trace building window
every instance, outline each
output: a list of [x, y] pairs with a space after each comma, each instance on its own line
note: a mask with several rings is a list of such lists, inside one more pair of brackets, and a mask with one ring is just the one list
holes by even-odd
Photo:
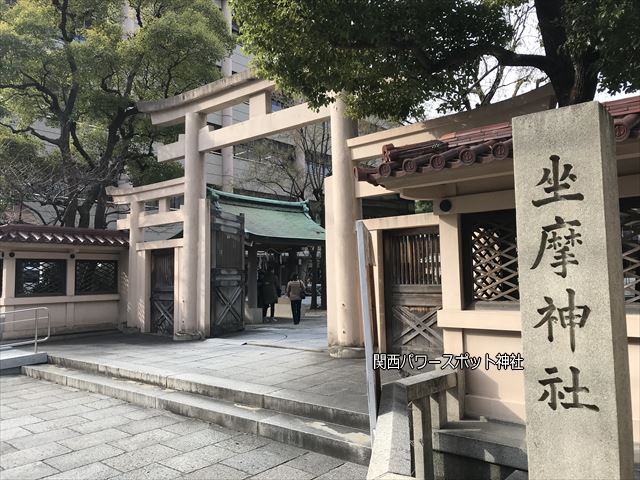
[[45, 296], [66, 295], [66, 260], [16, 259], [16, 296], [20, 297], [33, 296]]
[[114, 294], [118, 292], [118, 270], [117, 261], [93, 260], [76, 260], [75, 283], [75, 291], [76, 295], [91, 294]]
[[634, 304], [640, 306], [640, 197], [620, 200], [620, 220], [622, 232], [622, 246], [624, 289], [625, 303], [628, 305]]
[[418, 229], [389, 231], [385, 236], [385, 255], [388, 266], [385, 270], [388, 282], [394, 286], [414, 286], [418, 285], [431, 286], [441, 286], [441, 264], [439, 234], [437, 229], [427, 227]]
[[[518, 259], [515, 210], [506, 210], [493, 212], [466, 214], [462, 216], [462, 222], [465, 299], [468, 305], [480, 307], [489, 303], [495, 306], [497, 302], [518, 304], [519, 297]], [[624, 301], [628, 307], [640, 308], [640, 197], [620, 199], [620, 219], [621, 229]]]
[[517, 251], [515, 210], [506, 210], [493, 212], [467, 214], [462, 216], [463, 236], [463, 251], [466, 301], [470, 303], [497, 302], [519, 302], [518, 258]]

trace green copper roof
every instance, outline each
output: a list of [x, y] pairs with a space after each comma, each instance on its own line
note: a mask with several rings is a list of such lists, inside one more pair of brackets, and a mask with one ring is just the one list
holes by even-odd
[[310, 218], [308, 202], [290, 202], [274, 200], [223, 192], [209, 188], [208, 195], [212, 202], [225, 212], [237, 215], [243, 214], [245, 218], [245, 233], [256, 240], [264, 242], [269, 240], [274, 243], [283, 242], [305, 244], [324, 242], [324, 229]]

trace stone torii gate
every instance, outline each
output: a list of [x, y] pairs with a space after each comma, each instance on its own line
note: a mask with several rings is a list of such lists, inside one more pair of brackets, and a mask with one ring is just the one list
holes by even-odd
[[[108, 190], [117, 204], [131, 204], [128, 218], [119, 222], [118, 227], [130, 229], [128, 326], [138, 327], [143, 331], [149, 331], [149, 252], [158, 248], [175, 248], [177, 280], [174, 313], [174, 338], [193, 338], [209, 334], [209, 206], [206, 200], [205, 152], [217, 150], [313, 124], [331, 120], [332, 188], [331, 208], [327, 213], [335, 240], [327, 251], [327, 271], [332, 271], [333, 285], [328, 290], [328, 303], [333, 306], [328, 321], [329, 352], [336, 356], [362, 356], [363, 338], [358, 298], [354, 293], [358, 288], [356, 257], [355, 221], [360, 215], [360, 205], [356, 199], [351, 159], [346, 141], [357, 135], [356, 122], [345, 117], [345, 105], [339, 96], [331, 106], [312, 111], [305, 103], [271, 113], [271, 94], [275, 89], [275, 82], [258, 79], [250, 70], [227, 77], [171, 98], [138, 103], [139, 111], [149, 114], [154, 125], [167, 126], [185, 123], [184, 134], [175, 142], [158, 148], [158, 160], [162, 162], [184, 160], [184, 178], [135, 188]], [[207, 115], [249, 101], [249, 120], [217, 129], [207, 125]], [[183, 239], [143, 242], [143, 227], [183, 222]], [[169, 197], [184, 195], [184, 204], [180, 210], [168, 211]], [[142, 202], [159, 200], [159, 213], [144, 215]]]

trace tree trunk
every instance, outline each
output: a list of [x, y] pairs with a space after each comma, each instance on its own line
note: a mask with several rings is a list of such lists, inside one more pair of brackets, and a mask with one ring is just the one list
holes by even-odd
[[90, 228], [91, 210], [95, 203], [100, 191], [102, 188], [102, 186], [98, 184], [92, 187], [88, 195], [84, 200], [82, 204], [78, 207], [78, 211], [80, 215], [79, 224], [77, 225], [81, 228]]
[[574, 60], [573, 66], [574, 72], [574, 79], [569, 98], [570, 104], [575, 104], [590, 101], [594, 99], [598, 85], [597, 70], [595, 67], [596, 57], [595, 53], [588, 53]]
[[94, 222], [94, 229], [106, 229], [107, 227], [106, 217], [107, 203], [107, 198], [105, 190], [103, 186], [101, 186], [100, 191], [98, 195], [96, 206]]
[[567, 63], [556, 69], [552, 72], [548, 72], [550, 80], [555, 92], [556, 98], [560, 107], [577, 104], [590, 101], [594, 99], [597, 88], [597, 75], [594, 66], [595, 61], [593, 60], [591, 55], [584, 55], [583, 58], [571, 60], [567, 59]]
[[556, 0], [535, 0], [536, 13], [547, 60], [547, 66], [544, 70], [550, 80], [560, 107], [571, 105], [593, 100], [597, 87], [597, 71], [595, 67], [599, 55], [593, 47], [582, 53], [570, 53], [566, 51], [567, 34], [564, 26], [567, 21], [564, 17], [563, 2]]
[[62, 222], [63, 226], [68, 227], [75, 227], [75, 223], [78, 206], [78, 202], [77, 198], [73, 198], [67, 205], [64, 212]]
[[79, 228], [90, 228], [90, 217], [91, 205], [87, 205], [86, 200], [83, 204], [78, 207], [79, 218], [78, 225]]

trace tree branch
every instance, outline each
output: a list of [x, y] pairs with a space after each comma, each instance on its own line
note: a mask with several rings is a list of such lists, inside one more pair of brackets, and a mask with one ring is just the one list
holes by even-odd
[[70, 132], [72, 139], [73, 144], [76, 149], [89, 165], [91, 168], [95, 168], [95, 164], [93, 160], [83, 147], [77, 135], [76, 127], [77, 125], [75, 121], [70, 122]]
[[0, 121], [0, 126], [7, 128], [14, 134], [29, 133], [37, 138], [42, 140], [53, 145], [59, 146], [61, 140], [57, 139], [48, 137], [37, 132], [33, 127], [29, 126], [22, 129], [17, 129], [11, 125]]
[[[20, 71], [21, 75], [31, 81], [27, 83], [11, 86], [11, 84], [7, 85], [0, 85], [0, 88], [13, 88], [21, 90], [25, 90], [27, 88], [34, 88], [43, 94], [45, 102], [50, 106], [54, 114], [58, 116], [61, 111], [60, 105], [57, 97], [54, 92], [36, 79], [25, 72]], [[25, 88], [21, 87], [23, 86], [28, 86]]]
[[73, 38], [69, 36], [67, 29], [67, 20], [68, 0], [63, 0], [62, 4], [60, 4], [59, 0], [52, 0], [52, 3], [57, 9], [60, 12], [61, 16], [58, 26], [61, 32], [63, 40], [65, 40], [65, 42], [69, 42], [73, 40]]
[[519, 54], [499, 46], [495, 46], [487, 50], [486, 53], [495, 57], [502, 66], [515, 66], [519, 67], [530, 66], [534, 67], [546, 72], [553, 67], [553, 63], [547, 56], [534, 54]]
[[109, 88], [106, 81], [112, 77], [114, 73], [112, 72], [106, 76], [102, 78], [101, 77], [100, 86], [101, 88], [104, 92], [121, 96], [121, 93], [116, 89]]

